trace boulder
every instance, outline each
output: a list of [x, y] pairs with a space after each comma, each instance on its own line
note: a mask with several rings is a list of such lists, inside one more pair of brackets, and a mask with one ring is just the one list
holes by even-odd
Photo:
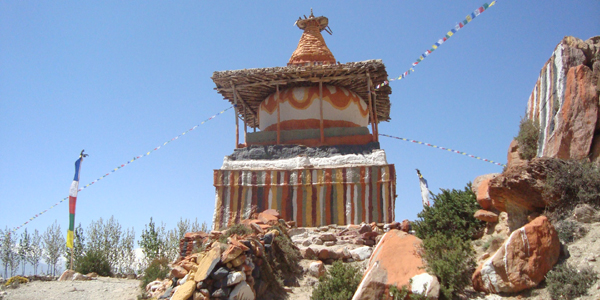
[[557, 198], [557, 196], [544, 194], [544, 189], [546, 182], [546, 177], [550, 169], [556, 168], [556, 164], [562, 163], [561, 161], [549, 158], [535, 158], [523, 165], [508, 167], [504, 173], [490, 180], [488, 192], [492, 200], [493, 206], [497, 209], [508, 213], [508, 224], [511, 231], [521, 227], [528, 223], [527, 215], [536, 212], [542, 212], [546, 206]]
[[225, 264], [235, 259], [243, 253], [243, 252], [242, 248], [235, 245], [230, 244], [226, 251], [221, 255], [221, 261]]
[[411, 278], [411, 292], [415, 294], [420, 294], [425, 296], [429, 299], [438, 299], [440, 290], [440, 284], [436, 276], [433, 276], [427, 273], [421, 273], [423, 274], [416, 275]]
[[187, 280], [184, 284], [180, 285], [173, 295], [171, 299], [172, 300], [186, 300], [192, 297], [194, 291], [196, 287], [196, 283], [192, 280]]
[[329, 250], [324, 248], [319, 250], [318, 255], [317, 255], [320, 260], [325, 260], [329, 258], [330, 256]]
[[235, 286], [229, 295], [229, 300], [253, 300], [255, 299], [255, 295], [251, 287], [244, 281], [242, 281], [242, 282]]
[[308, 247], [309, 248], [300, 249], [301, 255], [304, 259], [314, 259], [316, 256], [315, 252], [312, 248]]
[[600, 219], [598, 215], [598, 211], [594, 208], [591, 206], [587, 204], [580, 204], [575, 208], [573, 212], [573, 216], [578, 222], [587, 223], [597, 222]]
[[73, 270], [65, 270], [61, 275], [58, 280], [59, 281], [72, 281], [73, 279], [73, 277], [76, 272]]
[[197, 283], [198, 282], [205, 280], [210, 274], [216, 265], [220, 262], [221, 258], [220, 245], [219, 243], [215, 243], [210, 251], [202, 253], [204, 255], [197, 258], [198, 264], [198, 270], [195, 274], [194, 279]]
[[489, 210], [492, 209], [492, 200], [490, 197], [488, 192], [490, 179], [485, 179], [481, 181], [481, 182], [477, 187], [475, 191], [477, 201], [481, 207], [485, 210]]
[[494, 213], [493, 212], [481, 209], [476, 212], [475, 211], [474, 217], [477, 219], [490, 223], [494, 223], [498, 222], [498, 214]]
[[554, 265], [557, 261], [560, 253], [560, 244], [556, 230], [545, 216], [540, 216], [525, 226], [513, 232], [496, 253], [482, 263], [472, 276], [474, 290], [489, 293], [507, 292], [508, 293], [517, 292], [537, 286], [543, 280], [545, 275]]
[[241, 282], [246, 280], [246, 276], [244, 272], [236, 271], [238, 272], [233, 272], [228, 275], [227, 276], [226, 286], [232, 286], [237, 284]]
[[318, 278], [324, 275], [325, 273], [325, 267], [322, 261], [313, 261], [315, 262], [311, 262], [308, 269], [310, 275], [314, 277]]
[[271, 225], [275, 225], [278, 224], [278, 217], [274, 216], [273, 214], [267, 213], [267, 211], [263, 212], [258, 214], [258, 220], [262, 221], [265, 224]]
[[410, 221], [406, 219], [405, 221], [404, 219], [400, 225], [400, 230], [408, 233], [410, 231], [411, 227]]
[[337, 239], [335, 235], [331, 233], [324, 233], [319, 236], [319, 237], [323, 242], [332, 241], [337, 241]]
[[362, 261], [368, 259], [371, 255], [373, 251], [373, 248], [368, 246], [364, 246], [351, 250], [350, 253], [353, 259], [357, 261]]
[[509, 146], [507, 157], [507, 167], [511, 167], [526, 164], [527, 160], [521, 158], [519, 150], [519, 145], [517, 140], [512, 140]]
[[170, 272], [170, 277], [181, 278], [185, 277], [188, 273], [188, 270], [187, 270], [181, 266], [177, 265], [174, 265]]
[[384, 293], [388, 290], [390, 285], [394, 285], [400, 287], [409, 285], [409, 280], [415, 276], [424, 273], [423, 265], [421, 257], [416, 253], [421, 244], [421, 240], [414, 236], [399, 230], [390, 230], [381, 239], [377, 246], [374, 250], [360, 284], [352, 300], [377, 299], [384, 299]]
[[371, 232], [372, 230], [371, 226], [367, 224], [361, 224], [359, 229], [358, 232], [362, 234], [362, 233]]

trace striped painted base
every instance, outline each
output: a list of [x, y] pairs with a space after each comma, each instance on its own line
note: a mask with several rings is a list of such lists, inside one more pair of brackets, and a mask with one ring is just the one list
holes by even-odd
[[366, 222], [388, 223], [394, 220], [396, 190], [394, 165], [370, 166], [288, 170], [214, 170], [214, 185], [216, 189], [215, 210], [213, 218], [213, 226], [216, 231], [237, 223], [257, 212], [261, 212], [267, 209], [275, 209], [279, 211], [282, 219], [295, 221], [298, 227], [313, 227], [334, 224], [342, 225]]

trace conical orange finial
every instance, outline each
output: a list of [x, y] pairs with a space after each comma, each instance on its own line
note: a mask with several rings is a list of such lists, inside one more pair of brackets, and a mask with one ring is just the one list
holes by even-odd
[[327, 46], [321, 32], [324, 30], [331, 34], [330, 30], [328, 30], [328, 20], [325, 16], [314, 17], [311, 7], [311, 13], [310, 17], [302, 19], [300, 17], [295, 23], [300, 29], [304, 30], [296, 50], [293, 53], [287, 65], [310, 65], [335, 64], [336, 61], [333, 55]]

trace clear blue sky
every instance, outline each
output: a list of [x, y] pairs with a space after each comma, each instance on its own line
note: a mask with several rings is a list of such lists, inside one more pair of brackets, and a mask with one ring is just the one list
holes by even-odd
[[[326, 43], [340, 63], [382, 58], [390, 77], [401, 75], [427, 49], [468, 14], [483, 4], [484, 0], [455, 1], [252, 1], [0, 1], [0, 227], [15, 227], [67, 196], [79, 152], [84, 148], [90, 155], [83, 163], [80, 185], [85, 185], [127, 161], [156, 147], [229, 106], [216, 92], [211, 77], [213, 71], [285, 66], [302, 33], [293, 23], [300, 16], [311, 12], [328, 17], [334, 35], [325, 34]], [[538, 75], [557, 44], [566, 34], [584, 39], [600, 34], [600, 1], [499, 1], [425, 59], [406, 80], [392, 82], [392, 122], [380, 124], [381, 133], [419, 140], [503, 162]], [[86, 227], [92, 219], [115, 217], [125, 227], [134, 227], [138, 236], [150, 217], [172, 229], [180, 217], [211, 222], [214, 205], [213, 169], [220, 168], [224, 156], [232, 153], [234, 145], [234, 118], [231, 110], [170, 144], [114, 173], [79, 193], [76, 221]], [[396, 165], [397, 181], [396, 220], [414, 219], [422, 207], [415, 167], [420, 169], [435, 193], [441, 188], [462, 188], [478, 175], [503, 171], [499, 166], [416, 144], [380, 137], [381, 147], [386, 150], [388, 162]], [[67, 234], [68, 203], [64, 202], [27, 225], [28, 230], [44, 230], [56, 219]]]

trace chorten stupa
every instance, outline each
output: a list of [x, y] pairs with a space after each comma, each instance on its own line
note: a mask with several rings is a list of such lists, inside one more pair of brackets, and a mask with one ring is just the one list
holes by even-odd
[[[223, 229], [266, 209], [277, 209], [282, 219], [295, 221], [298, 226], [312, 227], [333, 224], [357, 224], [363, 222], [390, 222], [394, 220], [395, 196], [395, 166], [387, 163], [384, 150], [379, 147], [377, 128], [380, 121], [389, 121], [391, 88], [385, 85], [378, 89], [373, 88], [386, 80], [387, 73], [381, 59], [339, 64], [327, 46], [321, 32], [331, 32], [326, 16], [315, 17], [311, 12], [310, 17], [296, 20], [296, 25], [304, 32], [286, 67], [279, 67], [216, 72], [212, 76], [217, 92], [234, 105], [236, 128], [234, 153], [225, 157], [222, 167], [214, 172], [216, 195], [213, 225], [214, 229]], [[240, 119], [243, 123], [243, 143], [240, 143]]]

